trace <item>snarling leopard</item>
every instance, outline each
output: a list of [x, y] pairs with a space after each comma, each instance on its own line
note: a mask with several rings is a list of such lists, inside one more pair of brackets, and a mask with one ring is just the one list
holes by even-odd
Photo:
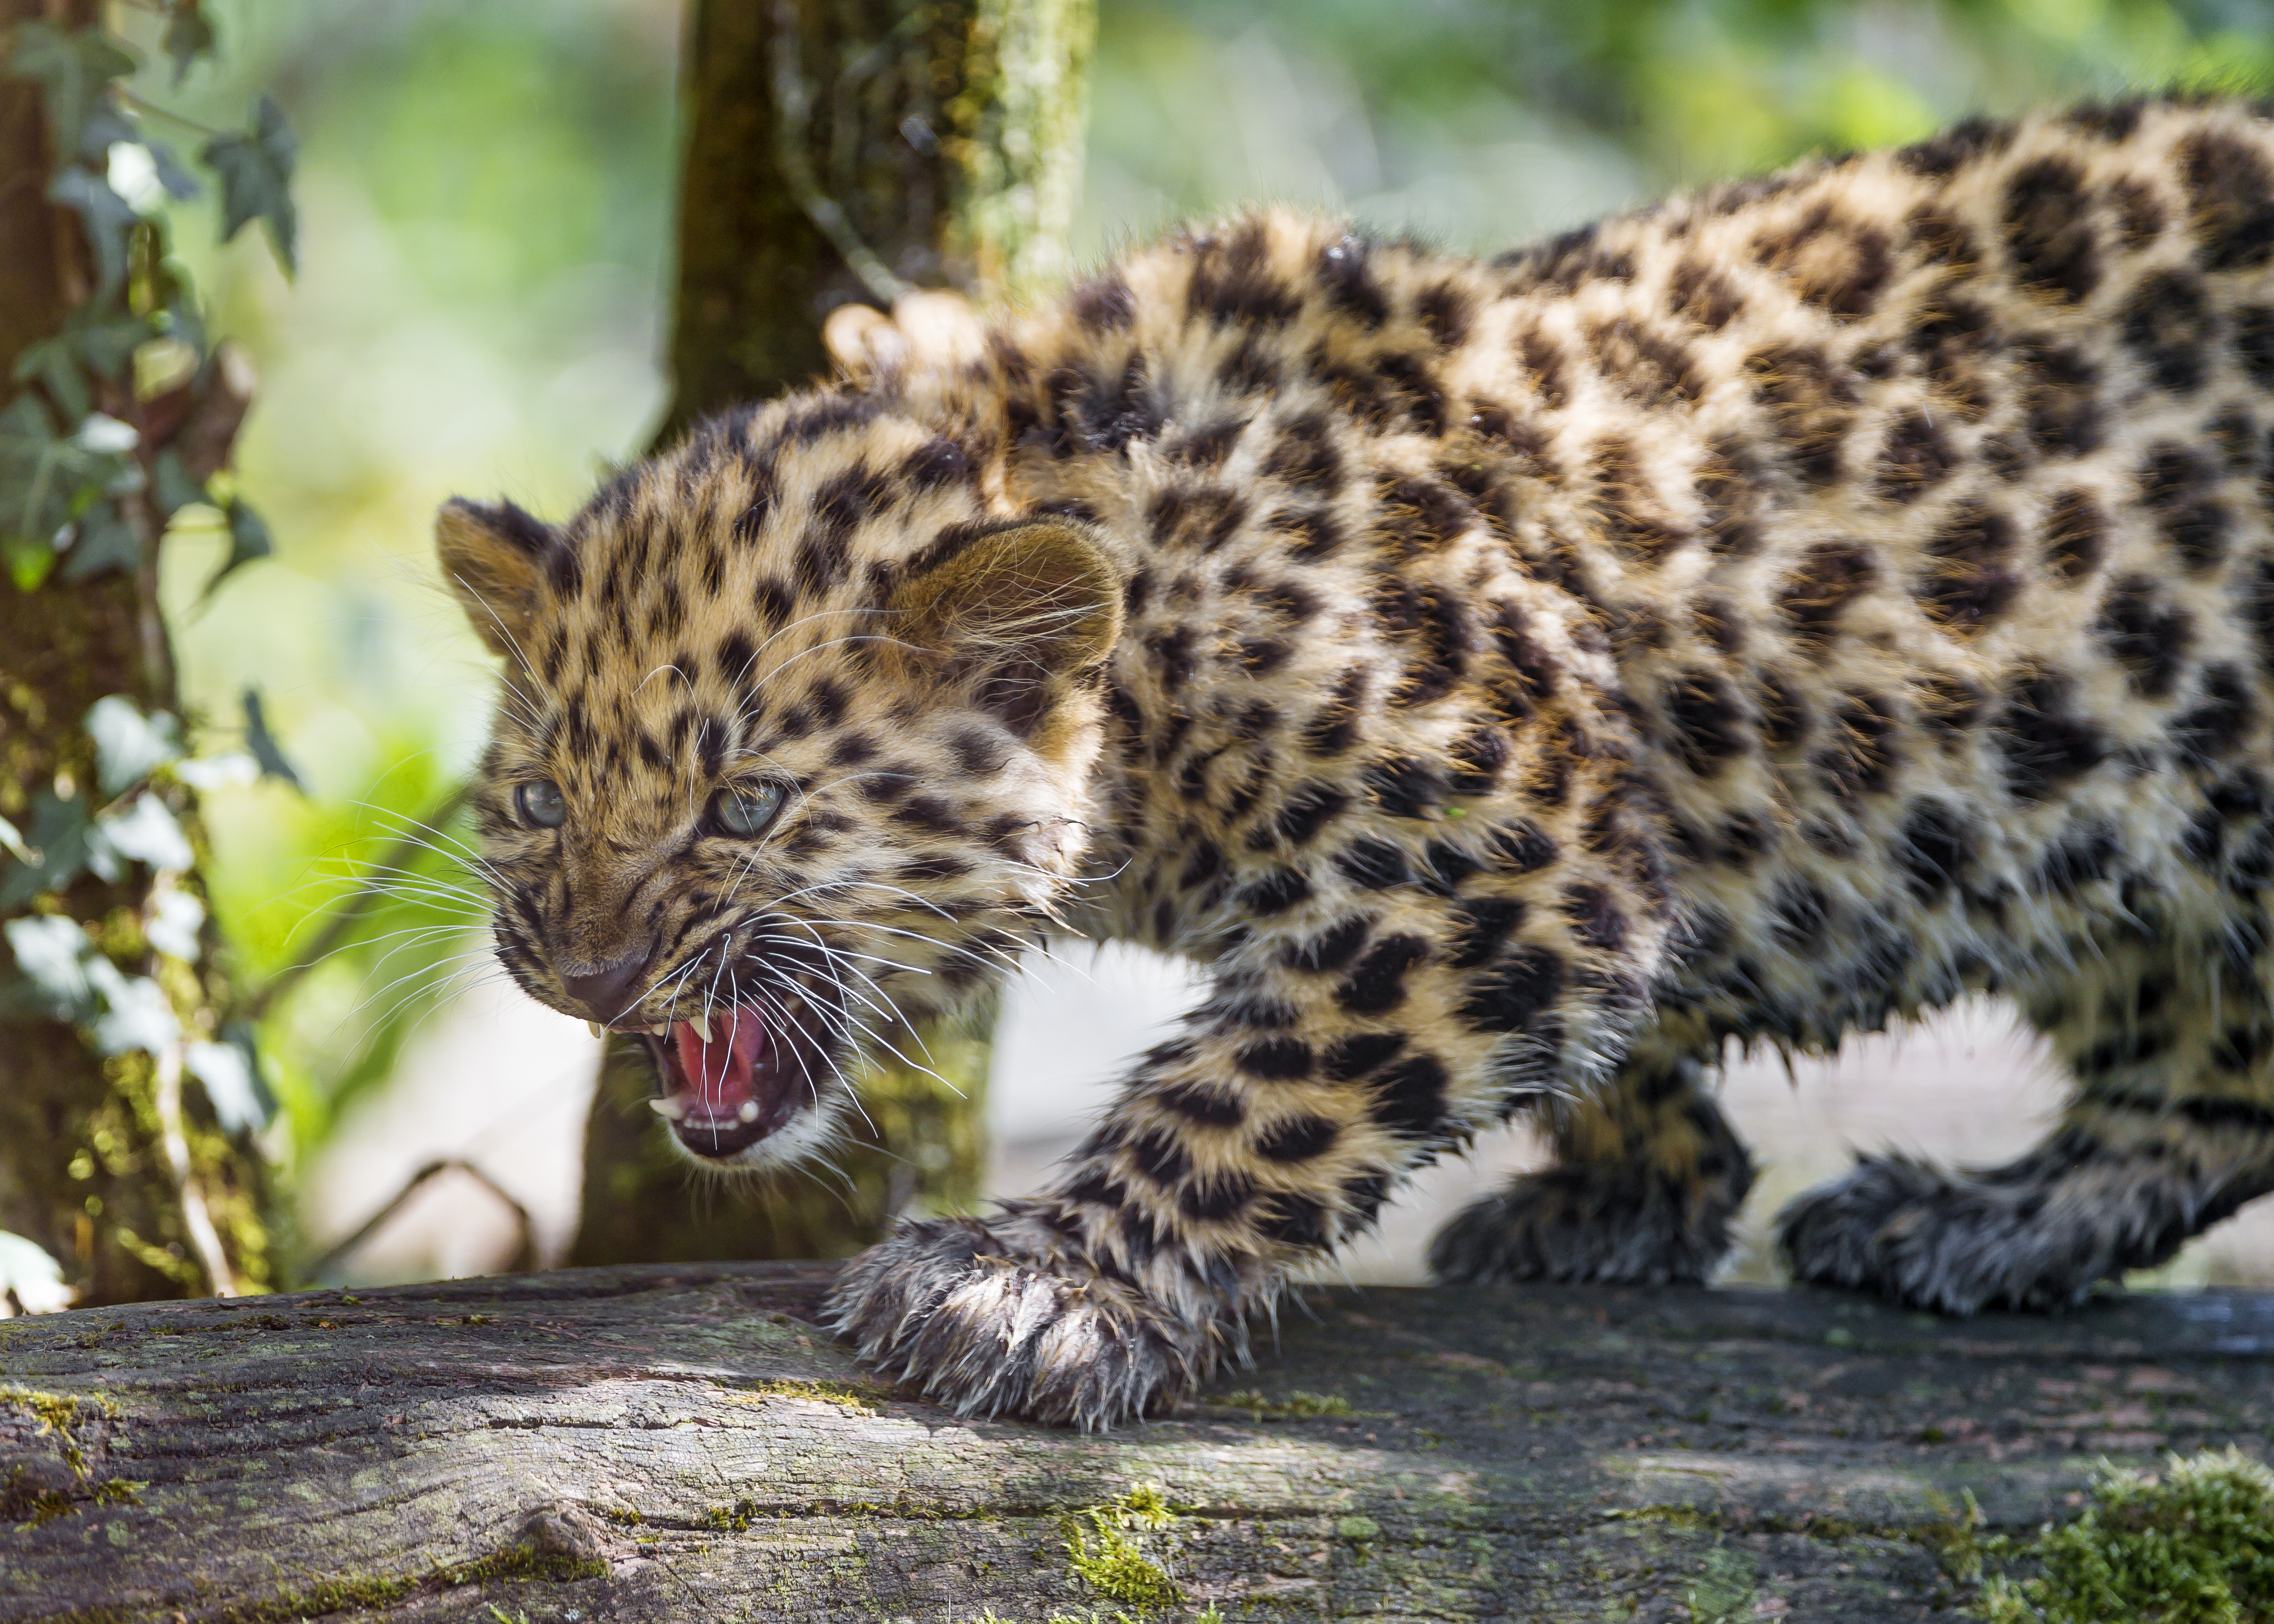
[[2152, 100], [1957, 128], [1906, 149], [1807, 162], [1482, 260], [1281, 211], [1179, 232], [990, 327], [961, 357], [899, 361], [711, 420], [553, 525], [506, 504], [450, 503], [437, 522], [442, 568], [508, 674], [475, 796], [503, 965], [544, 1004], [650, 1037], [668, 1133], [698, 1163], [758, 1167], [812, 1153], [854, 1103], [847, 1079], [886, 1032], [972, 1007], [1038, 936], [1136, 941], [1205, 967], [1209, 989], [1043, 1192], [981, 1216], [909, 1220], [839, 1277], [833, 1323], [874, 1367], [962, 1411], [1103, 1425], [1171, 1398], [1246, 1352], [1249, 1315], [1368, 1226], [1406, 1175], [1519, 1112], [1544, 1125], [1557, 1161], [1457, 1216], [1430, 1254], [1445, 1281], [1695, 1282], [1714, 1268], [1754, 1171], [1711, 1089], [1729, 1042], [1814, 1052], [1972, 993], [2009, 998], [2074, 1073], [2074, 1099], [2045, 1141], [2011, 1165], [1963, 1172], [1877, 1156], [1786, 1209], [1777, 1233], [1793, 1274], [1939, 1311], [2066, 1306], [2274, 1186], [2274, 122], [2232, 102]]

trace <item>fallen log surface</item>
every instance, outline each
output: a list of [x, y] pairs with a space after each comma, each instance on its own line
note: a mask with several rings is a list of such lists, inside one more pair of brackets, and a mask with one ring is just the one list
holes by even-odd
[[2079, 1502], [2097, 1456], [2151, 1466], [2162, 1451], [2236, 1443], [2262, 1455], [2274, 1417], [2274, 1295], [2118, 1297], [2062, 1318], [1945, 1322], [1840, 1296], [1738, 1289], [1314, 1289], [1263, 1341], [1257, 1365], [1166, 1417], [1100, 1437], [957, 1417], [872, 1385], [814, 1323], [829, 1274], [818, 1266], [709, 1265], [585, 1270], [61, 1314], [0, 1323], [0, 1620], [930, 1620], [1246, 1619], [1921, 1620], [1962, 1600], [1969, 1494], [1984, 1530], [2022, 1531]]

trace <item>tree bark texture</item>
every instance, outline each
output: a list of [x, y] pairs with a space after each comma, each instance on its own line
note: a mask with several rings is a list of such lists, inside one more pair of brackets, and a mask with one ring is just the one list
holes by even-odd
[[[262, 1287], [269, 1272], [267, 1172], [252, 1146], [222, 1132], [197, 1090], [184, 1088], [178, 1069], [139, 1050], [105, 1059], [64, 1021], [0, 1022], [0, 1229], [28, 1237], [57, 1259], [82, 1303], [114, 1303]], [[123, 694], [144, 710], [180, 713], [169, 642], [158, 606], [154, 534], [145, 533], [145, 567], [71, 581], [57, 573], [28, 592], [0, 579], [0, 813], [36, 840], [34, 803], [43, 791], [85, 803], [96, 795], [94, 750], [82, 723], [96, 699]], [[50, 140], [35, 86], [0, 77], [0, 380], [23, 350], [56, 331], [95, 285], [85, 237], [72, 213], [46, 200]], [[209, 952], [195, 966], [159, 959], [142, 934], [154, 891], [148, 872], [131, 867], [117, 883], [84, 873], [56, 898], [113, 959], [156, 975], [193, 1032], [227, 1005], [227, 987]], [[102, 15], [95, 0], [0, 0], [0, 53], [19, 20], [84, 28]], [[123, 421], [150, 426], [126, 384], [98, 402]], [[177, 786], [166, 797], [194, 839], [197, 831], [188, 790]], [[145, 502], [129, 508], [147, 533], [157, 523]]]
[[[890, 305], [897, 290], [953, 289], [983, 304], [1062, 275], [1081, 169], [1094, 0], [700, 0], [693, 6], [683, 74], [689, 126], [682, 171], [672, 363], [676, 394], [659, 442], [709, 412], [817, 380], [830, 370], [820, 332], [828, 312], [848, 300]], [[909, 1065], [888, 1059], [859, 1079], [866, 1116], [824, 1164], [751, 1187], [701, 1181], [669, 1150], [644, 1102], [653, 1084], [644, 1053], [628, 1039], [611, 1045], [586, 1139], [584, 1220], [568, 1260], [576, 1263], [846, 1256], [881, 1237], [901, 1210], [966, 1211], [980, 1195], [988, 1152], [981, 1114], [990, 1051], [984, 1023], [886, 1034]]]
[[831, 310], [849, 300], [888, 306], [900, 290], [954, 289], [983, 304], [1064, 276], [1080, 177], [1096, 0], [696, 0], [682, 75], [689, 129], [681, 176], [675, 320], [669, 356], [677, 393], [659, 439], [669, 440], [697, 417], [734, 402], [764, 399], [828, 372], [820, 326]]
[[786, 1620], [1135, 1618], [1387, 1619], [1928, 1620], [1963, 1600], [1968, 1494], [1985, 1531], [2022, 1532], [2077, 1504], [2097, 1457], [2153, 1467], [2160, 1452], [2236, 1444], [2263, 1455], [2274, 1402], [2274, 1297], [2225, 1294], [2113, 1300], [2065, 1317], [1939, 1321], [1859, 1300], [1797, 1292], [1561, 1289], [1321, 1290], [1284, 1310], [1256, 1364], [1171, 1415], [1102, 1437], [960, 1417], [873, 1386], [814, 1323], [828, 1274], [814, 1265], [700, 1266], [597, 1270], [48, 1316], [1, 1327], [0, 1620]]

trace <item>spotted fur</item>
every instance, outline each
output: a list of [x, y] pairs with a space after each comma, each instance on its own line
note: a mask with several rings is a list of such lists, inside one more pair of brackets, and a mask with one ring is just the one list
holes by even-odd
[[[507, 966], [553, 1005], [645, 1026], [716, 1005], [762, 1007], [807, 1073], [795, 1109], [751, 1139], [691, 1150], [747, 1163], [807, 1148], [848, 1103], [841, 1073], [892, 1017], [920, 1019], [966, 1007], [1039, 931], [1134, 940], [1203, 964], [1213, 985], [1046, 1191], [987, 1217], [911, 1222], [841, 1276], [834, 1320], [872, 1365], [967, 1411], [1110, 1424], [1245, 1356], [1249, 1312], [1358, 1233], [1404, 1176], [1519, 1110], [1545, 1115], [1562, 1162], [1460, 1217], [1433, 1253], [1447, 1279], [1696, 1280], [1713, 1267], [1752, 1169], [1706, 1088], [1728, 1038], [1813, 1051], [1974, 991], [2013, 997], [2074, 1070], [2077, 1096], [2052, 1139], [2012, 1167], [1965, 1176], [1876, 1160], [1788, 1211], [1781, 1233], [1796, 1274], [1946, 1311], [2067, 1304], [2274, 1186], [2274, 1034], [2266, 890], [2274, 872], [2274, 125], [2256, 109], [2155, 101], [1954, 129], [1929, 142], [1720, 187], [1486, 262], [1272, 212], [1175, 236], [991, 330], [983, 360], [898, 372], [727, 415], [614, 481], [565, 528], [463, 504], [445, 513], [444, 556], [511, 672], [478, 797]], [[704, 833], [705, 796], [755, 778], [788, 786], [790, 808], [757, 841]], [[516, 815], [516, 786], [557, 781], [567, 821], [539, 830]], [[614, 996], [580, 998], [577, 985], [636, 962]]]

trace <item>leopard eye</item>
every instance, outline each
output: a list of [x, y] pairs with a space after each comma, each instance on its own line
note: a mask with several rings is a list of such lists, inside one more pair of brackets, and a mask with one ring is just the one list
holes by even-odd
[[565, 801], [556, 783], [546, 778], [521, 783], [513, 793], [516, 810], [525, 824], [538, 828], [555, 828], [562, 825], [566, 814]]
[[710, 832], [748, 839], [763, 832], [780, 811], [785, 797], [781, 785], [763, 784], [738, 788], [722, 788], [714, 794], [708, 806], [705, 821]]

